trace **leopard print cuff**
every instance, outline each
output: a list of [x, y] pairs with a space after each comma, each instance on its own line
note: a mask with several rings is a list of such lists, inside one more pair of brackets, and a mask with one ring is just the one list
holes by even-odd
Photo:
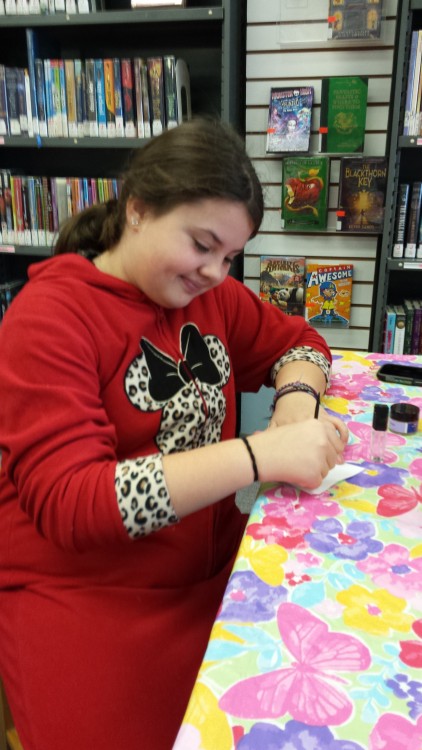
[[151, 456], [123, 461], [117, 464], [115, 476], [115, 485], [118, 505], [126, 531], [131, 538], [136, 539], [170, 525], [176, 524], [179, 520], [171, 502], [163, 471], [161, 454], [155, 454]]
[[300, 360], [311, 362], [319, 367], [322, 371], [328, 384], [329, 382], [331, 367], [330, 363], [322, 353], [308, 346], [297, 347], [292, 348], [277, 361], [272, 367], [271, 374], [273, 385], [275, 385], [276, 377], [281, 368], [287, 363]]

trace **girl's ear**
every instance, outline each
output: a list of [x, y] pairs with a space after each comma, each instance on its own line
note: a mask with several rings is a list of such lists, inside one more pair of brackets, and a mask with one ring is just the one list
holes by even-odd
[[132, 198], [128, 198], [126, 205], [126, 221], [128, 225], [132, 226], [136, 226], [140, 224], [142, 219], [147, 212], [147, 208], [143, 202], [138, 199]]

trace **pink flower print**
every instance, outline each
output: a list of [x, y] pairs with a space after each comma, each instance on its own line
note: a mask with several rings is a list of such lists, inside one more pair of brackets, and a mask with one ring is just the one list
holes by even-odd
[[410, 475], [415, 477], [417, 479], [422, 480], [422, 458], [417, 458], [411, 462], [409, 466], [409, 471]]
[[420, 641], [412, 640], [400, 641], [401, 650], [399, 656], [402, 662], [411, 667], [422, 668], [422, 619], [418, 619], [412, 625], [412, 629], [421, 640]]
[[377, 506], [377, 513], [381, 516], [388, 517], [399, 516], [408, 512], [417, 507], [418, 503], [422, 503], [422, 494], [414, 488], [406, 489], [395, 484], [385, 484], [378, 489], [378, 494], [382, 497]]
[[300, 606], [292, 603], [283, 603], [278, 608], [277, 623], [284, 646], [290, 657], [283, 668], [241, 680], [228, 689], [219, 700], [219, 708], [236, 717], [262, 719], [279, 717], [289, 714], [295, 720], [313, 726], [339, 725], [346, 722], [353, 711], [353, 706], [345, 690], [337, 686], [346, 681], [337, 672], [354, 672], [368, 669], [372, 660], [368, 648], [355, 636], [331, 631], [323, 621]]
[[422, 746], [422, 715], [415, 724], [400, 715], [389, 713], [384, 713], [378, 720], [370, 736], [370, 741], [369, 750], [421, 750]]
[[376, 556], [371, 556], [357, 563], [356, 567], [369, 575], [376, 585], [389, 591], [399, 597], [407, 599], [422, 595], [422, 557], [409, 560], [409, 551], [403, 546], [396, 544], [389, 544]]
[[[358, 442], [347, 445], [344, 452], [344, 456], [346, 461], [370, 460], [369, 452], [372, 427], [368, 424], [353, 421], [349, 421], [348, 426], [350, 433], [358, 438]], [[396, 453], [388, 449], [397, 446], [405, 445], [406, 440], [401, 436], [394, 433], [387, 432], [386, 437], [386, 450], [384, 463], [391, 463], [395, 461], [396, 457]]]

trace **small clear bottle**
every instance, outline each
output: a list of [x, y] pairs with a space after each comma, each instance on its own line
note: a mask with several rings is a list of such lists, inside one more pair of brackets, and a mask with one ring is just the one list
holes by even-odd
[[383, 462], [385, 457], [386, 439], [386, 435], [388, 424], [389, 412], [389, 408], [387, 404], [375, 404], [374, 407], [373, 414], [372, 427], [370, 441], [370, 451], [369, 460], [375, 462]]

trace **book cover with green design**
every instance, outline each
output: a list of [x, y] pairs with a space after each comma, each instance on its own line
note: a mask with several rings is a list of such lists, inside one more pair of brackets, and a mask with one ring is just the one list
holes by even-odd
[[292, 231], [318, 231], [326, 228], [327, 224], [329, 172], [329, 158], [324, 156], [292, 156], [283, 158], [282, 201], [281, 215], [283, 228]]
[[323, 78], [321, 89], [321, 115], [320, 119], [321, 153], [351, 153], [362, 152], [364, 148], [368, 86], [368, 76], [340, 76]]

